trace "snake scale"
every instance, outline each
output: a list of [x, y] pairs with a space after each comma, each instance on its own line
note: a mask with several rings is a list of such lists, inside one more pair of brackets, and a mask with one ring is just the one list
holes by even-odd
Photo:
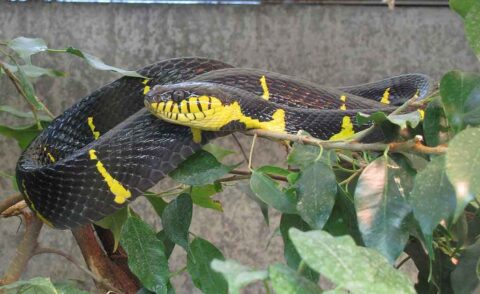
[[16, 171], [18, 185], [29, 207], [46, 223], [58, 229], [68, 229], [99, 220], [123, 207], [150, 188], [211, 139], [236, 131], [254, 128], [262, 128], [285, 133], [296, 133], [301, 129], [320, 139], [331, 140], [345, 139], [365, 127], [356, 124], [355, 115], [359, 112], [370, 113], [380, 110], [390, 112], [398, 105], [415, 95], [420, 98], [425, 97], [432, 91], [432, 80], [423, 74], [410, 74], [393, 77], [373, 83], [341, 88], [331, 88], [279, 74], [260, 70], [235, 68], [223, 62], [209, 59], [191, 57], [164, 60], [137, 71], [148, 79], [123, 77], [100, 88], [75, 104], [58, 117], [30, 143], [19, 159]]

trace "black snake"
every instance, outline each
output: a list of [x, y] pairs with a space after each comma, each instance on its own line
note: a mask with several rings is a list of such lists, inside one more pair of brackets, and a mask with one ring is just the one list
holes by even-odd
[[[28, 205], [45, 222], [53, 227], [63, 229], [72, 228], [100, 219], [126, 205], [145, 192], [211, 139], [239, 130], [251, 128], [265, 128], [281, 132], [294, 133], [302, 129], [319, 139], [345, 139], [365, 127], [356, 124], [355, 115], [359, 112], [370, 113], [380, 110], [390, 112], [397, 106], [413, 96], [426, 97], [432, 90], [432, 83], [429, 77], [421, 74], [407, 74], [372, 83], [342, 88], [330, 88], [275, 73], [253, 69], [238, 69], [219, 61], [201, 58], [180, 58], [167, 60], [139, 69], [139, 73], [149, 79], [123, 77], [95, 91], [68, 109], [58, 117], [32, 142], [19, 159], [16, 172], [17, 182]], [[154, 117], [149, 110], [162, 119]], [[170, 123], [179, 123], [185, 126]]]

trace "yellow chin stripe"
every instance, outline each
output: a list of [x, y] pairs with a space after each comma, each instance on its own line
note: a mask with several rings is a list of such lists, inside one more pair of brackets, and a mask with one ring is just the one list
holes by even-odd
[[93, 117], [88, 117], [87, 122], [93, 135], [96, 141], [99, 137], [101, 132], [95, 131], [95, 126], [93, 122]]
[[341, 131], [338, 133], [332, 136], [329, 140], [342, 140], [347, 139], [354, 135], [355, 133], [353, 127], [353, 125], [349, 116], [344, 116], [342, 120], [342, 122]]
[[150, 86], [147, 85], [150, 80], [151, 79], [146, 79], [142, 82], [145, 86], [143, 92], [144, 95], [146, 95], [150, 90], [151, 89]]
[[35, 207], [35, 206], [28, 193], [25, 185], [25, 181], [22, 181], [23, 193], [27, 199], [30, 204], [31, 209], [35, 212], [36, 216], [44, 223], [53, 228], [54, 228], [53, 224], [42, 215]]
[[196, 143], [201, 143], [202, 139], [202, 134], [200, 129], [195, 128], [191, 128], [192, 138], [193, 136], [193, 141]]
[[386, 104], [390, 104], [390, 100], [389, 99], [390, 95], [389, 91], [390, 93], [390, 88], [387, 88], [384, 93], [382, 98], [380, 102]]
[[267, 83], [266, 78], [263, 74], [262, 77], [260, 79], [260, 83], [263, 91], [262, 98], [266, 100], [269, 100], [270, 96], [269, 89]]
[[118, 204], [123, 204], [127, 199], [131, 197], [131, 192], [123, 186], [120, 182], [113, 178], [110, 174], [106, 169], [101, 161], [97, 158], [95, 149], [89, 149], [89, 155], [91, 160], [97, 160], [96, 166], [98, 171], [104, 180], [107, 184], [110, 190], [115, 196], [114, 201]]

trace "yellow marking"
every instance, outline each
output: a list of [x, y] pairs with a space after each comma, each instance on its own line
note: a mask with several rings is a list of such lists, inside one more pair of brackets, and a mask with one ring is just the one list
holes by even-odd
[[190, 113], [194, 113], [201, 112], [199, 105], [197, 105], [197, 97], [192, 97], [188, 99], [189, 106], [190, 112]]
[[170, 110], [172, 109], [174, 102], [170, 100], [171, 101], [168, 101], [166, 102], [164, 107], [164, 111], [168, 112], [172, 112]]
[[423, 120], [424, 120], [425, 113], [423, 109], [419, 109], [416, 111], [418, 111], [420, 115], [420, 119]]
[[[157, 103], [151, 103], [150, 108], [155, 115], [167, 121], [203, 130], [217, 131], [232, 121], [238, 121], [244, 124], [247, 129], [266, 129], [278, 132], [285, 133], [285, 111], [282, 109], [278, 109], [274, 112], [270, 121], [262, 121], [250, 117], [243, 114], [241, 107], [238, 102], [223, 106], [221, 100], [215, 97], [211, 96], [210, 101], [211, 108], [205, 111], [196, 111], [198, 107], [194, 108], [193, 105], [197, 106], [196, 102], [197, 98], [192, 98], [188, 101], [190, 102], [195, 99], [194, 104], [190, 103], [190, 113], [185, 113], [184, 110], [185, 104], [181, 103], [182, 116], [180, 115], [174, 119], [169, 116], [168, 112], [156, 111]], [[204, 99], [204, 98], [199, 97], [200, 101]]]
[[48, 152], [46, 147], [45, 146], [43, 150], [44, 150], [45, 153], [46, 151], [46, 153], [51, 162], [54, 163], [56, 161], [53, 155], [49, 152]]
[[89, 155], [91, 160], [97, 160], [96, 167], [100, 174], [104, 179], [108, 186], [110, 190], [115, 196], [114, 201], [119, 204], [123, 204], [126, 200], [131, 197], [131, 192], [123, 186], [120, 182], [113, 178], [110, 174], [106, 169], [101, 161], [97, 158], [95, 149], [89, 149]]
[[181, 100], [180, 108], [180, 112], [183, 113], [188, 113], [188, 109], [187, 104], [189, 103], [185, 100], [183, 100], [182, 102]]
[[342, 122], [341, 131], [338, 133], [332, 136], [329, 140], [341, 140], [349, 138], [355, 134], [354, 130], [353, 129], [353, 125], [349, 116], [344, 116], [342, 120]]
[[342, 104], [340, 107], [341, 110], [346, 110], [347, 109], [345, 104]]
[[95, 140], [99, 138], [100, 134], [100, 132], [96, 131], [95, 130], [95, 126], [93, 122], [93, 117], [88, 117], [88, 124], [92, 132], [95, 139]]
[[193, 137], [193, 141], [196, 143], [201, 143], [202, 139], [201, 130], [197, 128], [191, 128], [192, 135]]
[[177, 103], [175, 103], [174, 102], [173, 107], [171, 111], [173, 113], [179, 113], [179, 107]]
[[146, 79], [142, 82], [145, 86], [143, 92], [144, 95], [146, 95], [150, 90], [151, 89], [150, 86], [147, 85], [150, 80], [151, 79]]
[[345, 110], [347, 109], [346, 105], [346, 101], [347, 97], [346, 95], [342, 95], [340, 98], [340, 99], [343, 103], [340, 107], [341, 110]]
[[35, 212], [36, 216], [43, 222], [49, 226], [53, 228], [54, 228], [54, 225], [48, 220], [36, 209], [34, 204], [29, 195], [28, 194], [25, 184], [25, 182], [24, 180], [22, 181], [23, 193], [27, 199], [30, 204], [31, 209]]
[[342, 95], [340, 98], [341, 101], [346, 102], [346, 97], [347, 99], [346, 95]]
[[199, 97], [198, 96], [198, 100], [200, 104], [201, 110], [201, 111], [205, 111], [211, 108], [210, 107], [209, 97], [204, 95]]
[[384, 93], [382, 98], [380, 102], [386, 104], [390, 104], [389, 95], [390, 97], [390, 88], [387, 88]]
[[266, 78], [263, 74], [262, 77], [260, 79], [261, 86], [263, 91], [262, 98], [266, 100], [269, 100], [270, 96], [269, 89], [266, 80]]

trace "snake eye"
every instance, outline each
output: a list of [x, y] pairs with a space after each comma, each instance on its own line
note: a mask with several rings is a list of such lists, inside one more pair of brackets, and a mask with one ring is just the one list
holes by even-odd
[[185, 99], [185, 92], [181, 90], [175, 90], [172, 94], [172, 100], [177, 103], [179, 103], [183, 100]]

